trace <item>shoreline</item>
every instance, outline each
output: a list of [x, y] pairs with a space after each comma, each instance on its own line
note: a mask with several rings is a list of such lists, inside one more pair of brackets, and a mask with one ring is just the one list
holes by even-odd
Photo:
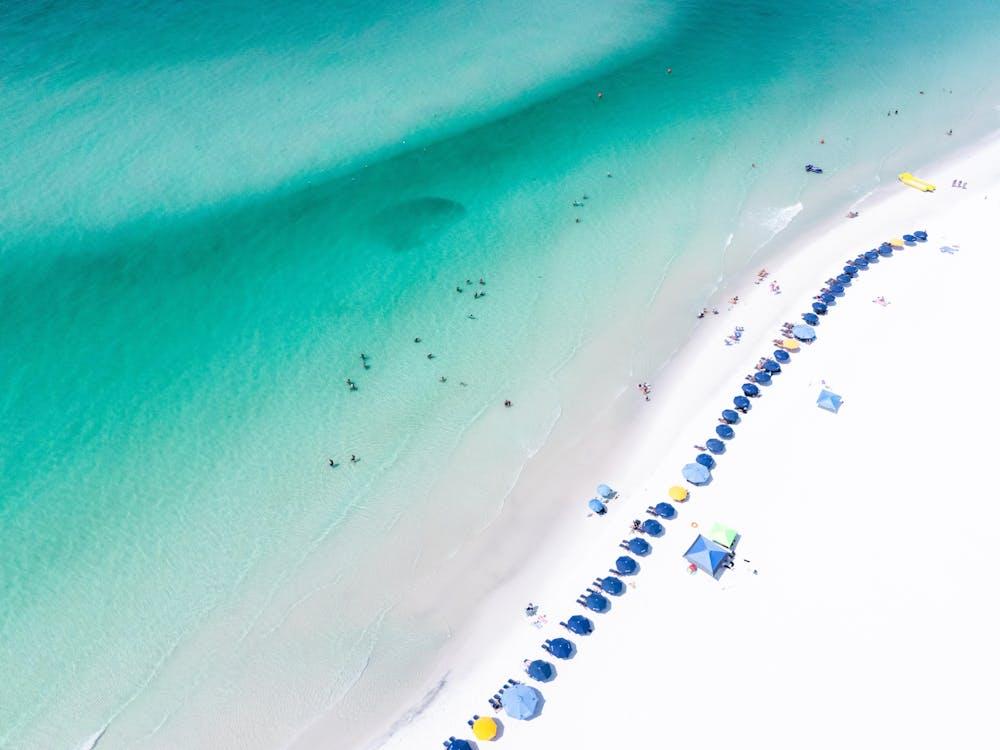
[[[507, 676], [516, 676], [520, 659], [511, 659], [517, 651], [535, 658], [541, 638], [559, 635], [551, 627], [570, 610], [545, 606], [545, 602], [572, 601], [572, 591], [585, 587], [589, 581], [567, 575], [567, 563], [593, 546], [614, 549], [612, 536], [624, 537], [626, 516], [615, 507], [628, 503], [632, 515], [639, 516], [635, 496], [665, 495], [665, 488], [652, 484], [650, 466], [658, 462], [640, 445], [651, 435], [669, 434], [667, 423], [690, 424], [705, 403], [715, 404], [718, 399], [692, 399], [686, 406], [681, 403], [692, 394], [683, 384], [694, 382], [704, 395], [741, 380], [741, 375], [731, 367], [721, 367], [715, 380], [691, 376], [694, 371], [738, 358], [740, 352], [762, 353], [774, 332], [760, 332], [760, 319], [773, 317], [774, 302], [807, 308], [802, 296], [807, 287], [819, 287], [810, 246], [796, 248], [792, 237], [761, 261], [769, 267], [771, 279], [781, 284], [782, 295], [773, 295], [747, 281], [721, 285], [712, 300], [739, 294], [742, 305], [733, 311], [720, 304], [720, 314], [697, 322], [687, 342], [647, 380], [654, 385], [652, 404], [621, 402], [619, 397], [603, 411], [625, 411], [615, 418], [619, 428], [634, 419], [636, 424], [619, 434], [625, 436], [600, 464], [624, 466], [613, 476], [602, 475], [593, 482], [605, 481], [622, 493], [604, 519], [588, 519], [589, 527], [579, 523], [585, 500], [593, 491], [589, 478], [580, 480], [579, 487], [556, 489], [565, 501], [552, 504], [552, 523], [569, 524], [573, 531], [562, 534], [562, 550], [538, 550], [523, 570], [512, 578], [505, 577], [434, 659], [433, 681], [438, 687], [429, 698], [425, 685], [413, 686], [411, 706], [419, 706], [417, 716], [408, 716], [411, 709], [395, 720], [393, 733], [372, 732], [361, 748], [396, 747], [401, 737], [418, 730], [420, 742], [429, 739], [419, 727], [430, 722], [429, 716], [448, 712], [442, 707], [456, 701], [455, 694], [469, 692], [467, 672], [456, 669], [470, 665], [476, 675], [495, 673], [498, 678], [478, 689], [483, 699], [466, 697], [464, 703], [483, 711], [486, 699]], [[900, 202], [898, 184], [881, 186], [852, 207], [861, 207], [861, 216], [853, 220], [831, 216], [816, 232], [826, 238], [829, 231], [855, 236], [878, 231], [867, 218], [871, 215], [877, 223], [886, 203]], [[939, 193], [951, 189], [937, 176], [998, 146], [995, 132], [940, 162], [914, 170], [939, 180]], [[525, 624], [521, 609], [528, 600], [544, 603], [541, 611], [548, 614], [549, 625], [540, 631]], [[743, 343], [725, 348], [721, 340], [729, 323], [745, 325]], [[529, 461], [519, 477], [518, 485], [537, 483], [538, 468]], [[498, 644], [504, 659], [484, 659], [479, 654], [483, 642]], [[676, 436], [665, 453], [677, 452], [679, 444], [699, 439], [697, 435]], [[551, 570], [544, 585], [530, 585], [525, 582], [547, 567]], [[663, 386], [662, 380], [687, 370], [680, 383]], [[453, 716], [451, 733], [460, 732], [464, 715]], [[307, 731], [293, 747], [307, 746], [313, 731]], [[883, 239], [901, 231], [894, 229], [875, 235]], [[499, 529], [491, 527], [489, 536], [497, 537]], [[837, 250], [846, 257], [858, 252]], [[568, 449], [586, 447], [586, 441]], [[517, 485], [509, 495], [516, 497]]]

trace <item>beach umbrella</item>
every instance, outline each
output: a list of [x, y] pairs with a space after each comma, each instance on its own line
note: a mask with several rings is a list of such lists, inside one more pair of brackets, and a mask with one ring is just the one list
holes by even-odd
[[711, 540], [723, 546], [731, 549], [738, 536], [737, 532], [729, 527], [719, 523], [715, 523], [711, 528], [708, 535]]
[[916, 238], [914, 235], [906, 234], [902, 238], [905, 243], [910, 244], [916, 244]]
[[541, 700], [541, 694], [533, 687], [519, 683], [503, 692], [502, 703], [508, 716], [520, 720], [526, 720], [536, 716]]
[[800, 350], [800, 345], [798, 341], [793, 338], [785, 338], [782, 343], [783, 348], [789, 351], [794, 352]]
[[629, 551], [636, 555], [643, 556], [649, 553], [651, 549], [650, 544], [644, 539], [637, 537], [633, 537], [627, 541], [627, 547]]
[[685, 465], [682, 469], [682, 474], [685, 480], [696, 485], [701, 485], [707, 483], [710, 478], [710, 473], [708, 469], [702, 465], [697, 463], [692, 463]]
[[763, 367], [766, 372], [773, 374], [779, 373], [781, 369], [780, 365], [776, 361], [768, 359], [763, 362]]
[[610, 607], [610, 603], [608, 599], [599, 593], [590, 593], [585, 596], [586, 607], [595, 612], [601, 613], [606, 611]]
[[827, 306], [825, 303], [817, 301], [817, 302], [812, 303], [811, 307], [814, 312], [820, 315], [823, 315], [827, 313]]
[[829, 286], [830, 292], [831, 294], [839, 296], [844, 295], [845, 289], [843, 285], [839, 283], [834, 283]]
[[852, 279], [852, 277], [845, 273], [841, 273], [835, 277], [837, 282], [845, 287], [850, 286]]
[[892, 246], [884, 245], [879, 248], [879, 255], [884, 256], [882, 257], [887, 257], [891, 256], [893, 251]]
[[563, 659], [569, 658], [575, 650], [574, 643], [564, 638], [556, 638], [549, 641], [549, 651], [558, 658]]
[[719, 544], [699, 534], [695, 541], [684, 554], [684, 558], [700, 569], [708, 573], [714, 577], [720, 569], [730, 558], [730, 552]]
[[914, 237], [918, 240], [922, 242], [926, 241], [928, 238], [928, 234], [924, 231], [918, 230], [913, 232]]
[[[710, 470], [714, 468], [716, 464], [715, 459], [710, 455], [706, 453], [701, 453], [696, 456], [695, 461], [704, 466]], [[671, 497], [673, 498], [673, 488], [671, 488]], [[677, 489], [683, 489], [682, 487]]]
[[787, 363], [791, 360], [790, 354], [786, 351], [782, 349], [779, 349], [774, 351], [773, 355], [775, 360], [781, 363]]
[[809, 312], [802, 314], [802, 318], [805, 323], [809, 325], [818, 325], [820, 321], [818, 316], [816, 314]]
[[752, 397], [758, 396], [760, 392], [758, 387], [752, 383], [744, 383], [742, 386], [742, 390], [745, 396]]
[[817, 402], [818, 406], [831, 412], [837, 413], [842, 403], [842, 398], [835, 393], [824, 388], [820, 393]]
[[903, 247], [905, 243], [902, 239], [897, 237], [898, 238], [893, 238], [888, 241], [888, 244], [892, 247], [899, 247], [899, 248]]
[[480, 717], [474, 721], [472, 727], [473, 733], [477, 739], [484, 740], [491, 740], [496, 736], [498, 729], [495, 720], [489, 717]]
[[597, 492], [601, 497], [605, 499], [609, 499], [613, 498], [616, 494], [612, 488], [605, 484], [600, 484], [597, 488]]
[[868, 267], [868, 261], [863, 254], [858, 254], [860, 255], [851, 262], [861, 270], [866, 270]]
[[706, 441], [706, 447], [712, 454], [721, 454], [725, 452], [725, 444], [719, 439], [712, 438]]
[[591, 498], [588, 503], [588, 507], [594, 512], [598, 514], [603, 514], [606, 510], [606, 506], [601, 501], [596, 498]]
[[[674, 485], [668, 490], [668, 494], [674, 501], [683, 502], [688, 498], [688, 493], [687, 489], [681, 486]], [[706, 465], [702, 462], [698, 461], [702, 465]], [[711, 469], [710, 465], [705, 467]]]
[[615, 565], [617, 571], [623, 575], [631, 575], [635, 573], [638, 567], [637, 563], [633, 558], [626, 556], [622, 556], [617, 559]]
[[811, 326], [805, 325], [797, 325], [792, 328], [792, 333], [795, 338], [801, 341], [813, 341], [816, 337], [815, 331]]
[[[574, 633], [580, 635], [589, 635], [594, 630], [593, 622], [588, 618], [582, 615], [573, 615], [568, 619], [567, 624], [568, 628]], [[624, 586], [618, 578], [604, 579], [617, 581], [620, 585]]]
[[527, 669], [528, 675], [534, 679], [543, 682], [549, 681], [553, 678], [555, 670], [552, 664], [543, 660], [534, 660], [529, 665]]
[[621, 595], [624, 591], [625, 586], [621, 579], [610, 576], [601, 579], [601, 586], [602, 590], [609, 594], [616, 596]]
[[848, 264], [850, 265], [844, 265], [843, 269], [844, 273], [845, 273], [853, 278], [857, 276], [859, 272], [859, 270], [856, 266]]
[[731, 424], [739, 422], [739, 414], [735, 411], [730, 409], [726, 409], [722, 411], [721, 416], [726, 422]]
[[771, 376], [768, 372], [764, 371], [757, 371], [754, 375], [754, 381], [759, 384], [764, 385], [769, 385], [771, 382]]
[[474, 750], [472, 746], [468, 741], [461, 739], [457, 739], [449, 743], [448, 750]]
[[734, 404], [737, 409], [748, 410], [751, 406], [749, 399], [745, 396], [736, 396], [733, 400]]
[[735, 433], [732, 427], [728, 425], [723, 424], [719, 424], [716, 428], [716, 433], [722, 438], [726, 439], [730, 439], [734, 437]]
[[836, 297], [834, 294], [827, 292], [829, 293], [824, 293], [820, 296], [820, 300], [825, 304], [830, 305], [834, 305], [836, 302]]
[[654, 519], [646, 519], [640, 526], [641, 531], [655, 537], [664, 534], [664, 527], [659, 522]]
[[879, 258], [879, 252], [876, 250], [869, 250], [864, 253], [865, 259], [870, 263], [877, 263]]
[[673, 519], [676, 515], [676, 511], [674, 507], [668, 503], [664, 502], [660, 502], [655, 506], [654, 511], [661, 517], [668, 519]]

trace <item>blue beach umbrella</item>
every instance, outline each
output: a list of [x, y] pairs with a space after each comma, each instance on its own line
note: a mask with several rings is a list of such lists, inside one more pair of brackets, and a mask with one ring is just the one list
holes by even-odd
[[914, 237], [919, 241], [923, 242], [928, 239], [928, 234], [924, 231], [918, 230], [913, 232]]
[[844, 273], [845, 273], [853, 278], [857, 276], [859, 272], [859, 270], [856, 266], [852, 265], [845, 265], [843, 268]]
[[684, 554], [684, 558], [700, 569], [714, 577], [731, 556], [730, 551], [713, 541], [699, 534], [695, 541]]
[[720, 424], [715, 428], [716, 433], [723, 439], [730, 439], [734, 437], [735, 433], [732, 427], [728, 425]]
[[685, 480], [695, 485], [701, 485], [707, 483], [710, 478], [710, 473], [708, 469], [702, 465], [697, 463], [689, 463], [682, 468], [682, 475]]
[[590, 593], [585, 596], [586, 607], [591, 610], [598, 613], [602, 613], [608, 610], [610, 603], [608, 599], [599, 593]]
[[776, 361], [769, 359], [764, 361], [762, 366], [766, 372], [773, 374], [779, 373], [781, 369], [780, 365]]
[[549, 641], [549, 650], [556, 658], [565, 659], [570, 657], [573, 653], [575, 649], [573, 643], [567, 639], [563, 638], [556, 638]]
[[842, 403], [842, 398], [837, 394], [824, 388], [820, 393], [817, 402], [818, 406], [831, 412], [837, 413]]
[[821, 294], [821, 300], [824, 304], [831, 305], [836, 304], [836, 296], [830, 292]]
[[[582, 615], [572, 615], [567, 622], [567, 627], [574, 633], [578, 635], [588, 635], [593, 632], [594, 627], [592, 621], [588, 618]], [[615, 580], [621, 583], [619, 579], [607, 579], [610, 580]]]
[[791, 358], [790, 354], [784, 350], [780, 349], [774, 351], [773, 355], [775, 360], [781, 363], [788, 363]]
[[882, 245], [878, 251], [879, 255], [884, 257], [888, 257], [892, 255], [893, 251], [891, 245]]
[[710, 470], [714, 468], [716, 464], [714, 458], [710, 455], [706, 453], [701, 453], [696, 456], [695, 461]]
[[792, 328], [792, 333], [795, 338], [801, 341], [813, 341], [816, 337], [815, 331], [811, 326], [805, 325], [797, 325]]
[[814, 312], [820, 315], [823, 315], [827, 313], [827, 306], [822, 302], [816, 302], [812, 303], [811, 307]]
[[588, 501], [588, 507], [594, 512], [598, 514], [602, 514], [606, 512], [606, 506], [601, 501], [596, 498], [593, 498]]
[[742, 385], [742, 390], [745, 396], [751, 397], [755, 397], [759, 395], [760, 391], [757, 385], [748, 382]]
[[463, 739], [457, 739], [450, 742], [448, 746], [448, 750], [474, 750], [472, 745], [467, 741]]
[[616, 596], [620, 596], [624, 591], [625, 586], [621, 579], [611, 576], [601, 579], [601, 586], [602, 590], [609, 594]]
[[754, 381], [759, 384], [764, 385], [769, 385], [771, 382], [771, 375], [764, 371], [757, 371], [754, 375]]
[[651, 548], [650, 544], [644, 539], [637, 537], [633, 537], [627, 541], [627, 546], [630, 552], [637, 555], [642, 556], [646, 555], [650, 552]]
[[736, 410], [726, 409], [722, 411], [721, 416], [726, 422], [730, 424], [737, 423], [739, 420], [739, 414]]
[[746, 396], [736, 396], [733, 400], [734, 404], [737, 409], [748, 410], [752, 407], [749, 400]]
[[909, 245], [912, 245], [916, 243], [916, 236], [909, 234], [904, 234], [902, 237], [903, 241]]
[[846, 287], [850, 285], [852, 281], [852, 277], [845, 273], [841, 273], [835, 277], [837, 282], [841, 284]]
[[641, 525], [641, 529], [643, 532], [655, 537], [662, 535], [664, 532], [664, 526], [654, 519], [646, 519]]
[[541, 695], [536, 689], [523, 683], [519, 683], [503, 692], [502, 703], [508, 716], [520, 720], [526, 720], [535, 716], [541, 702]]
[[812, 326], [818, 325], [820, 321], [818, 316], [813, 313], [804, 313], [801, 317], [806, 324]]
[[543, 660], [534, 660], [528, 665], [527, 672], [530, 677], [541, 682], [546, 682], [552, 679], [555, 671], [553, 665]]
[[721, 454], [725, 452], [725, 445], [720, 439], [713, 438], [706, 441], [706, 447], [712, 454]]
[[830, 293], [837, 296], [842, 296], [845, 291], [845, 287], [839, 283], [829, 285]]
[[654, 508], [654, 510], [659, 516], [669, 520], [676, 516], [676, 509], [671, 504], [664, 502], [659, 502]]
[[597, 488], [597, 492], [601, 497], [605, 499], [609, 499], [613, 498], [615, 494], [614, 490], [605, 484], [600, 484]]
[[617, 558], [615, 565], [615, 567], [619, 574], [624, 575], [632, 575], [638, 570], [638, 563], [632, 558], [628, 556], [622, 556]]
[[864, 253], [865, 259], [870, 263], [877, 263], [879, 259], [879, 252], [876, 250], [869, 250]]
[[854, 259], [853, 264], [861, 270], [867, 270], [869, 264], [868, 261], [862, 253], [861, 255]]

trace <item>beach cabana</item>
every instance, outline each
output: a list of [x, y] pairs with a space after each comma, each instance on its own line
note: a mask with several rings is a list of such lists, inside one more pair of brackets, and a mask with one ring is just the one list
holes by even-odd
[[734, 405], [737, 409], [745, 411], [750, 409], [751, 405], [749, 399], [745, 396], [740, 395], [733, 398]]
[[811, 326], [805, 325], [797, 325], [792, 328], [792, 333], [795, 338], [801, 341], [813, 341], [816, 337], [815, 331]]
[[472, 723], [472, 730], [475, 737], [481, 740], [491, 740], [495, 738], [498, 731], [498, 727], [496, 721], [489, 717], [480, 717]]
[[779, 364], [775, 361], [771, 359], [766, 359], [763, 363], [764, 372], [765, 371], [771, 374], [776, 374], [780, 372], [781, 368]]
[[572, 655], [575, 649], [574, 644], [566, 638], [554, 638], [548, 644], [550, 653], [557, 658], [562, 659], [567, 659]]
[[[578, 635], [588, 635], [593, 632], [594, 627], [592, 621], [588, 618], [582, 615], [572, 615], [567, 622], [567, 626], [569, 630]], [[604, 579], [607, 580], [613, 580], [622, 585], [620, 579], [615, 578]]]
[[630, 552], [639, 556], [643, 556], [649, 553], [652, 548], [646, 540], [635, 536], [627, 541], [626, 545]]
[[813, 313], [808, 312], [801, 315], [802, 318], [805, 323], [811, 326], [819, 325], [819, 317]]
[[584, 599], [586, 607], [592, 611], [599, 613], [606, 612], [610, 607], [610, 601], [605, 597], [598, 593], [588, 593]]
[[699, 534], [695, 541], [684, 554], [684, 558], [697, 567], [715, 578], [732, 555], [729, 551], [717, 543]]
[[767, 372], [762, 370], [755, 373], [753, 377], [755, 382], [762, 385], [769, 385], [771, 382], [771, 375]]
[[601, 579], [601, 584], [600, 584], [603, 591], [614, 596], [620, 596], [624, 591], [625, 586], [621, 579], [611, 576]]
[[597, 488], [597, 494], [601, 497], [605, 499], [610, 499], [616, 496], [616, 492], [606, 484], [600, 484]]
[[752, 397], [758, 396], [760, 392], [758, 386], [752, 383], [744, 383], [742, 386], [742, 390], [745, 396]]
[[654, 519], [646, 519], [640, 526], [641, 531], [655, 537], [661, 536], [664, 532], [664, 526]]
[[661, 517], [669, 520], [676, 516], [676, 510], [671, 504], [664, 502], [659, 502], [654, 508], [655, 513]]
[[554, 666], [550, 663], [543, 660], [534, 660], [527, 666], [527, 672], [530, 677], [541, 682], [546, 682], [554, 678], [555, 671]]
[[624, 575], [630, 575], [635, 574], [638, 568], [638, 563], [633, 558], [626, 556], [621, 556], [616, 559], [615, 567], [619, 574]]
[[600, 514], [604, 514], [607, 509], [604, 503], [596, 498], [592, 498], [592, 499], [588, 501], [588, 505], [589, 509], [595, 513]]
[[789, 353], [783, 349], [779, 349], [774, 351], [773, 356], [776, 361], [780, 363], [788, 363], [791, 358]]
[[817, 301], [817, 302], [812, 303], [811, 308], [816, 314], [823, 315], [827, 314], [827, 307], [825, 303]]
[[725, 443], [715, 437], [706, 441], [706, 447], [712, 454], [721, 454], [725, 452]]
[[502, 694], [502, 703], [507, 715], [514, 719], [525, 720], [533, 718], [538, 712], [541, 701], [541, 695], [536, 689], [524, 684], [519, 683], [508, 689]]
[[928, 239], [928, 234], [924, 231], [918, 230], [913, 232], [914, 237], [919, 241], [924, 242]]
[[839, 410], [842, 403], [842, 398], [837, 394], [824, 388], [820, 393], [816, 404], [821, 408], [825, 409], [836, 414]]
[[794, 353], [800, 349], [800, 343], [793, 338], [785, 338], [782, 343], [783, 348]]
[[[687, 489], [681, 486], [675, 485], [670, 487], [668, 491], [670, 498], [678, 502], [684, 502], [688, 497], [688, 493]], [[697, 461], [696, 457], [697, 462], [710, 470], [713, 466], [708, 466], [702, 461]], [[711, 456], [707, 458], [711, 460]], [[714, 465], [714, 461], [712, 461], [712, 465]]]
[[709, 539], [731, 550], [739, 535], [735, 530], [721, 523], [715, 523], [711, 528], [708, 535]]
[[702, 465], [697, 463], [692, 463], [685, 465], [682, 469], [682, 474], [685, 480], [695, 485], [702, 485], [708, 482], [710, 478], [710, 473], [708, 469]]
[[735, 433], [732, 427], [728, 425], [724, 424], [718, 424], [715, 430], [716, 434], [720, 437], [724, 439], [730, 439], [734, 437]]
[[734, 410], [728, 409], [724, 409], [721, 413], [721, 418], [730, 424], [738, 423], [739, 419], [739, 414]]

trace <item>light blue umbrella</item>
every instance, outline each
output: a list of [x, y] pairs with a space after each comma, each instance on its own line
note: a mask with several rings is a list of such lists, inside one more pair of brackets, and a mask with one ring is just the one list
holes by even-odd
[[835, 393], [824, 388], [819, 395], [817, 401], [817, 405], [821, 408], [825, 409], [836, 414], [842, 403], [842, 397]]
[[696, 485], [700, 485], [706, 483], [710, 477], [710, 472], [706, 467], [698, 463], [691, 463], [684, 466], [682, 470], [683, 477], [689, 482]]
[[810, 325], [795, 325], [792, 329], [792, 333], [795, 338], [801, 341], [813, 341], [816, 337], [815, 331]]
[[597, 488], [597, 492], [602, 498], [606, 499], [610, 499], [614, 497], [616, 493], [612, 488], [605, 484], [600, 484]]
[[502, 695], [502, 703], [507, 714], [513, 719], [526, 720], [536, 716], [541, 700], [541, 694], [534, 688], [524, 684], [517, 684], [505, 691]]
[[588, 503], [588, 507], [594, 512], [599, 514], [603, 514], [606, 510], [606, 505], [596, 498], [592, 498]]

